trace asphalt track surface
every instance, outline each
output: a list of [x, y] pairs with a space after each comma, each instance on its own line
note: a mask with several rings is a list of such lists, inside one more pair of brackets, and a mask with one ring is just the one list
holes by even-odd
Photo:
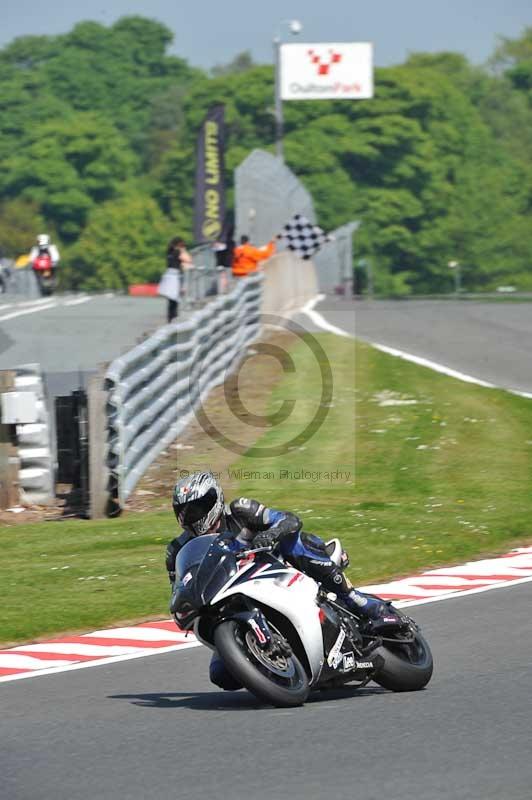
[[45, 370], [58, 371], [65, 369], [90, 369], [119, 355], [134, 344], [143, 333], [165, 323], [166, 302], [161, 298], [137, 298], [110, 294], [106, 295], [71, 295], [55, 296], [23, 305], [16, 305], [0, 309], [0, 327], [2, 334], [0, 345], [0, 370], [32, 360], [39, 362]]
[[12, 300], [6, 295], [0, 296], [0, 370], [37, 362], [46, 374], [53, 394], [72, 391], [99, 367], [130, 349], [144, 334], [149, 333], [166, 322], [166, 301], [162, 298], [137, 298], [111, 294], [103, 295], [57, 295], [32, 301]]
[[[200, 648], [8, 683], [1, 686], [0, 759], [2, 795], [13, 800], [47, 800], [51, 798], [143, 800], [173, 797], [194, 800], [212, 795], [239, 800], [262, 800], [360, 797], [369, 800], [530, 800], [532, 777], [532, 732], [530, 690], [532, 682], [531, 583], [414, 607], [410, 612], [421, 624], [435, 655], [435, 674], [426, 691], [397, 695], [371, 685], [359, 691], [348, 690], [314, 694], [304, 708], [285, 710], [260, 706], [248, 692], [224, 693], [209, 684], [207, 674], [209, 651]], [[377, 304], [328, 299], [316, 307], [331, 323], [368, 340], [404, 349], [502, 385], [525, 367], [525, 340], [532, 331], [526, 317], [527, 305], [463, 304]], [[498, 359], [483, 361], [478, 357], [498, 344], [504, 343]], [[440, 324], [454, 344], [444, 346], [436, 332]], [[508, 387], [532, 390], [532, 381], [524, 381]], [[517, 357], [507, 347], [521, 339]], [[481, 365], [493, 365], [494, 373], [482, 372]], [[461, 317], [462, 332], [455, 330]]]
[[2, 699], [0, 763], [3, 796], [12, 800], [49, 800], [53, 798], [143, 800], [175, 797], [199, 800], [211, 796], [243, 800], [269, 800], [287, 797], [296, 800], [355, 797], [367, 800], [530, 800], [532, 776], [532, 737], [530, 687], [532, 680], [532, 638], [530, 634], [531, 582], [511, 587], [410, 608], [432, 646], [436, 664], [433, 679], [424, 692], [395, 694], [371, 684], [366, 689], [316, 693], [302, 709], [276, 709], [260, 705], [248, 692], [224, 693], [207, 682], [208, 650], [199, 648], [4, 684], [0, 690]]
[[[329, 297], [316, 306], [316, 310], [332, 324], [364, 340], [397, 348], [508, 389], [532, 392], [532, 360], [530, 355], [532, 338], [532, 304], [511, 302], [429, 301], [366, 301]], [[62, 376], [65, 387], [77, 381], [72, 377], [80, 373], [89, 373], [131, 348], [144, 335], [165, 322], [165, 301], [161, 298], [137, 298], [109, 295], [60, 296], [25, 302], [7, 300], [4, 294], [0, 299], [0, 369], [6, 369], [26, 363], [39, 363], [44, 371], [60, 385]], [[295, 318], [308, 329], [319, 330], [303, 314]]]
[[332, 324], [366, 341], [386, 345], [430, 360], [506, 389], [528, 392], [532, 392], [532, 303], [502, 302], [419, 300], [401, 301], [377, 301], [357, 300], [329, 297], [314, 308]]

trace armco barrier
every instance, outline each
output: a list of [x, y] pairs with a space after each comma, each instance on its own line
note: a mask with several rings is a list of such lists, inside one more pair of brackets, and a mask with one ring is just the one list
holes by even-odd
[[55, 461], [54, 424], [48, 410], [45, 390], [40, 368], [38, 364], [27, 364], [15, 368], [15, 391], [34, 393], [37, 421], [34, 423], [18, 424], [16, 428], [18, 453], [20, 462], [19, 477], [22, 501], [26, 503], [39, 504], [50, 502], [55, 494]]
[[109, 480], [108, 491], [119, 507], [123, 507], [141, 476], [156, 457], [185, 427], [199, 403], [213, 387], [224, 381], [226, 372], [242, 357], [247, 345], [257, 336], [260, 326], [260, 311], [262, 274], [257, 274], [237, 283], [229, 294], [219, 296], [183, 322], [166, 325], [126, 354], [112, 362], [105, 375], [105, 389], [107, 393], [107, 445], [99, 447], [106, 455]]

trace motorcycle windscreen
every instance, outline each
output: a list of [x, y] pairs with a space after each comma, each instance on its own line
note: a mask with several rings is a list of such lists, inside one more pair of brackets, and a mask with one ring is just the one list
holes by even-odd
[[176, 574], [177, 578], [182, 580], [185, 575], [195, 566], [200, 564], [217, 536], [213, 534], [207, 534], [202, 536], [194, 538], [187, 542], [180, 550], [176, 559]]
[[219, 544], [218, 535], [204, 535], [191, 540], [179, 551], [176, 561], [176, 575], [180, 583], [180, 595], [186, 595], [188, 601], [197, 608], [207, 604], [220, 590], [235, 573], [237, 569], [235, 554]]
[[212, 544], [206, 556], [199, 567], [196, 579], [197, 586], [204, 604], [208, 604], [211, 600], [235, 574], [237, 570], [237, 562], [235, 553], [215, 541]]

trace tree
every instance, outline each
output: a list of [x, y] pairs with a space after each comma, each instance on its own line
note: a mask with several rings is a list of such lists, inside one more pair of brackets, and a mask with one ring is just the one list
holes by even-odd
[[499, 43], [494, 53], [488, 62], [489, 66], [496, 72], [505, 72], [514, 68], [525, 62], [530, 62], [532, 59], [532, 25], [524, 28], [522, 35], [516, 39], [511, 39], [507, 37], [499, 37]]
[[[528, 287], [532, 234], [532, 27], [515, 40], [501, 39], [489, 69], [474, 67], [459, 53], [415, 53], [401, 66], [376, 70], [376, 96], [369, 101], [302, 101], [285, 104], [285, 154], [287, 162], [313, 195], [320, 224], [330, 230], [354, 218], [363, 221], [356, 237], [357, 256], [372, 260], [377, 288], [396, 293], [446, 291], [451, 285], [447, 261], [455, 259], [462, 263], [465, 286], [483, 289], [513, 279]], [[67, 34], [54, 37], [21, 37], [0, 52], [0, 200], [8, 209], [32, 209], [69, 244], [92, 231], [102, 207], [118, 219], [134, 196], [144, 209], [140, 221], [155, 213], [151, 197], [158, 203], [159, 226], [172, 225], [172, 231], [190, 238], [194, 202], [195, 154], [198, 131], [209, 106], [224, 102], [227, 132], [225, 157], [229, 206], [232, 199], [232, 170], [256, 147], [274, 151], [273, 67], [254, 65], [248, 52], [240, 54], [208, 75], [167, 52], [173, 32], [156, 21], [130, 15], [107, 27], [95, 22], [81, 22]], [[116, 257], [110, 274], [94, 275], [94, 286], [103, 279], [124, 284], [122, 263]], [[92, 267], [85, 265], [89, 281]], [[104, 237], [103, 220], [98, 235]]]
[[7, 197], [19, 197], [36, 202], [49, 222], [55, 225], [60, 234], [67, 239], [75, 238], [83, 228], [88, 213], [93, 204], [102, 202], [119, 193], [123, 182], [132, 174], [135, 166], [135, 158], [118, 132], [106, 119], [88, 112], [81, 112], [60, 120], [48, 122], [28, 135], [29, 143], [21, 152], [6, 158], [3, 164], [3, 173], [0, 177], [0, 189]]
[[36, 235], [47, 231], [47, 227], [43, 218], [39, 212], [37, 204], [19, 199], [7, 201], [0, 204], [0, 250], [8, 257], [15, 258], [20, 254], [28, 253], [35, 241]]
[[67, 281], [73, 288], [91, 290], [114, 289], [126, 289], [132, 283], [158, 281], [165, 268], [165, 253], [168, 240], [176, 233], [174, 224], [163, 215], [154, 201], [148, 198], [131, 194], [119, 199], [111, 200], [93, 209], [82, 235], [75, 246], [69, 250], [67, 258]]
[[245, 72], [256, 66], [252, 58], [250, 51], [243, 51], [235, 56], [228, 64], [222, 65], [216, 65], [212, 68], [211, 73], [213, 77], [222, 77]]

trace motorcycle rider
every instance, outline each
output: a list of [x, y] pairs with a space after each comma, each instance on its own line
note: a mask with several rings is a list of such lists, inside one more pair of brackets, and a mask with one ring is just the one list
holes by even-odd
[[[349, 564], [346, 552], [342, 552], [342, 567], [331, 559], [325, 544], [319, 537], [303, 532], [301, 520], [293, 513], [269, 508], [256, 500], [240, 497], [225, 506], [222, 488], [211, 471], [197, 471], [176, 482], [173, 495], [173, 509], [179, 524], [184, 528], [183, 532], [169, 543], [166, 550], [166, 567], [173, 590], [176, 578], [175, 565], [178, 552], [190, 539], [209, 533], [219, 533], [226, 541], [228, 546], [237, 549], [268, 547], [278, 543], [281, 554], [286, 561], [318, 582], [328, 591], [333, 592], [346, 607], [365, 620], [372, 633], [384, 632], [401, 626], [402, 620], [388, 603], [363, 594], [354, 588], [342, 570]], [[240, 688], [229, 673], [216, 651], [211, 659], [210, 672], [211, 681], [224, 689]], [[169, 609], [174, 611], [172, 600]]]
[[51, 242], [50, 236], [46, 234], [41, 234], [37, 236], [36, 243], [32, 248], [29, 255], [30, 264], [39, 256], [44, 255], [49, 255], [54, 269], [56, 268], [59, 262], [60, 258], [59, 252], [57, 246]]

